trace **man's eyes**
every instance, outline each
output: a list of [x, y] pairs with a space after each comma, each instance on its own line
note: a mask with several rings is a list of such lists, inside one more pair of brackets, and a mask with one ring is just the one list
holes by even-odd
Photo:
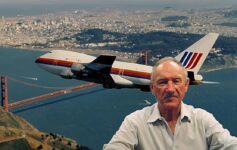
[[169, 81], [162, 80], [161, 81], [157, 81], [157, 85], [159, 86], [163, 86], [167, 84], [168, 82]]
[[182, 83], [182, 80], [178, 78], [179, 79], [175, 79], [174, 78], [173, 83], [178, 84]]
[[174, 83], [176, 85], [178, 85], [182, 83], [182, 80], [179, 78], [174, 78], [176, 79], [168, 80], [158, 80], [156, 84], [158, 85], [156, 86], [162, 86], [167, 85], [169, 81], [173, 81], [171, 82]]

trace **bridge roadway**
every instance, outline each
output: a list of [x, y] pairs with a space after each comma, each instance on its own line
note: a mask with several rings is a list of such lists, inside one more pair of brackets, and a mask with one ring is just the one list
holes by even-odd
[[88, 84], [84, 84], [77, 86], [72, 87], [65, 89], [60, 90], [46, 94], [45, 94], [38, 96], [27, 99], [21, 100], [16, 102], [10, 103], [8, 104], [8, 108], [10, 109], [21, 106], [35, 102], [47, 99], [53, 97], [69, 93], [71, 93], [71, 92], [80, 90], [94, 87], [98, 85], [99, 84], [93, 83], [86, 83]]

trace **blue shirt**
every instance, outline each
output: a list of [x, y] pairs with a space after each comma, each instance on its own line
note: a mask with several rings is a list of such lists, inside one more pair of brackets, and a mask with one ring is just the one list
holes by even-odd
[[210, 150], [214, 149], [219, 150], [225, 149], [226, 150], [237, 150], [237, 138], [230, 135], [230, 133], [225, 129], [222, 126], [213, 116], [213, 115], [202, 109], [192, 107], [183, 103], [181, 105], [181, 114], [176, 124], [174, 135], [168, 125], [165, 119], [161, 116], [159, 111], [157, 107], [157, 102], [153, 106], [146, 107], [141, 110], [136, 111], [126, 117], [119, 129], [108, 144], [105, 144], [103, 149], [106, 150]]

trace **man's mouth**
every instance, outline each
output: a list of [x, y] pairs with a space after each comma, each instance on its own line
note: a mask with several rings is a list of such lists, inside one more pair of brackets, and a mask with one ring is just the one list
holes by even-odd
[[169, 93], [165, 95], [164, 98], [166, 100], [173, 98], [178, 98], [178, 95], [174, 93]]

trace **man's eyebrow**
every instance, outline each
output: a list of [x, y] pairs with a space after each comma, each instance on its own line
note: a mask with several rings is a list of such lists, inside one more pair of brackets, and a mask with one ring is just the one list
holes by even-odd
[[163, 81], [167, 81], [168, 79], [161, 78], [163, 79], [158, 79], [157, 82]]

